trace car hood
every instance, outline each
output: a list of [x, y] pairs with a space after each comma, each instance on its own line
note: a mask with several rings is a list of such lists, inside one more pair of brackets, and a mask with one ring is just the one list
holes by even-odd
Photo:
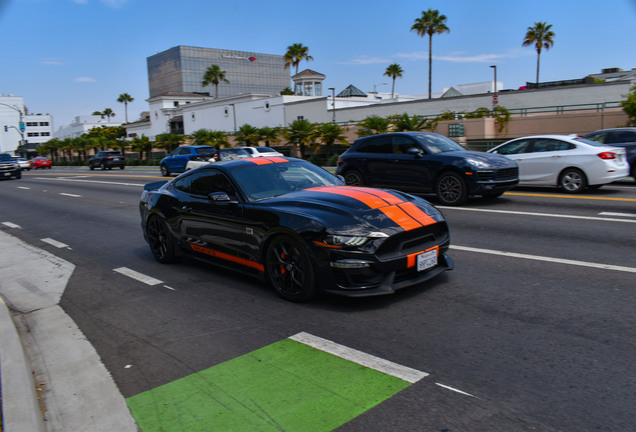
[[514, 167], [518, 165], [510, 159], [498, 154], [478, 152], [474, 151], [462, 151], [460, 152], [450, 152], [459, 156], [466, 157], [480, 161], [486, 163], [490, 165], [494, 168], [503, 168]]
[[260, 201], [257, 204], [267, 206], [270, 210], [304, 216], [323, 225], [329, 232], [354, 235], [365, 235], [371, 232], [382, 232], [389, 235], [412, 230], [444, 221], [443, 217], [437, 209], [425, 200], [395, 191], [345, 186], [328, 186], [307, 189]]

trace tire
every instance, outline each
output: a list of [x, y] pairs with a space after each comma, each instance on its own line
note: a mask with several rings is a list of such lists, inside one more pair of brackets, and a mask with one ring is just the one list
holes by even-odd
[[162, 164], [160, 168], [162, 176], [166, 177], [170, 175], [170, 173], [166, 166]]
[[574, 168], [568, 168], [561, 173], [558, 181], [558, 185], [564, 192], [569, 193], [581, 193], [587, 186], [587, 181], [586, 177], [584, 173], [578, 169]]
[[294, 302], [305, 302], [316, 296], [316, 284], [314, 276], [314, 267], [311, 259], [311, 255], [306, 245], [292, 237], [287, 235], [280, 235], [272, 240], [267, 249], [265, 260], [265, 268], [266, 274], [272, 286], [282, 298]]
[[346, 184], [352, 186], [363, 186], [365, 183], [364, 179], [361, 173], [357, 171], [353, 170], [351, 170], [346, 172], [343, 176]]
[[102, 163], [101, 166], [101, 170], [106, 170], [106, 168], [105, 164]]
[[174, 240], [165, 221], [157, 215], [150, 217], [147, 223], [146, 230], [146, 235], [153, 257], [158, 261], [162, 263], [170, 263], [176, 261], [176, 255], [175, 251]]
[[89, 168], [91, 171], [95, 169], [94, 165], [93, 164], [89, 164]]
[[438, 179], [435, 186], [435, 192], [438, 198], [443, 204], [452, 206], [456, 205], [460, 205], [466, 202], [468, 198], [468, 194], [466, 182], [464, 180], [460, 175], [453, 172], [445, 172]]
[[120, 169], [123, 170], [125, 169], [125, 166], [121, 165], [123, 166], [120, 166]]

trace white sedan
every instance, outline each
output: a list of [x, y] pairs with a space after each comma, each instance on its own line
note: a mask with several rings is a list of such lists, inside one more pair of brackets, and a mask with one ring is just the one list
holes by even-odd
[[607, 146], [596, 142], [575, 136], [557, 135], [541, 135], [520, 138], [509, 141], [489, 150], [490, 153], [497, 153], [505, 156], [515, 161], [519, 166], [519, 185], [535, 186], [556, 186], [569, 193], [580, 193], [587, 187], [596, 188], [628, 176], [629, 168], [626, 158], [625, 149]]
[[283, 154], [269, 147], [261, 147], [254, 146], [250, 147], [240, 147], [250, 153], [251, 157], [265, 157], [284, 156]]

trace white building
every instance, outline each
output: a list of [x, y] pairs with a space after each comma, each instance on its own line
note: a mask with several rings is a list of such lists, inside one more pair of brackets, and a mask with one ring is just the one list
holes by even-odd
[[98, 115], [82, 115], [74, 117], [76, 118], [68, 125], [60, 127], [57, 131], [53, 133], [53, 138], [61, 140], [68, 138], [76, 138], [89, 131], [94, 128], [99, 128], [103, 126], [110, 127], [117, 127], [122, 125], [122, 122], [113, 122]]
[[47, 114], [29, 114], [24, 104], [22, 96], [2, 95], [0, 98], [0, 153], [6, 153], [27, 155], [36, 153], [35, 149], [38, 145], [51, 139], [53, 126], [52, 117]]

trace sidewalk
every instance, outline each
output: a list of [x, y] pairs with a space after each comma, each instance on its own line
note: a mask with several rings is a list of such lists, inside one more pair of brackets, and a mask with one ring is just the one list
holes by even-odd
[[[138, 430], [124, 399], [95, 350], [72, 320], [58, 305], [67, 283], [75, 269], [73, 265], [41, 249], [31, 246], [0, 230], [0, 375], [2, 394], [2, 419], [4, 432], [105, 432], [109, 431], [134, 432]], [[41, 409], [37, 397], [41, 399]]]

